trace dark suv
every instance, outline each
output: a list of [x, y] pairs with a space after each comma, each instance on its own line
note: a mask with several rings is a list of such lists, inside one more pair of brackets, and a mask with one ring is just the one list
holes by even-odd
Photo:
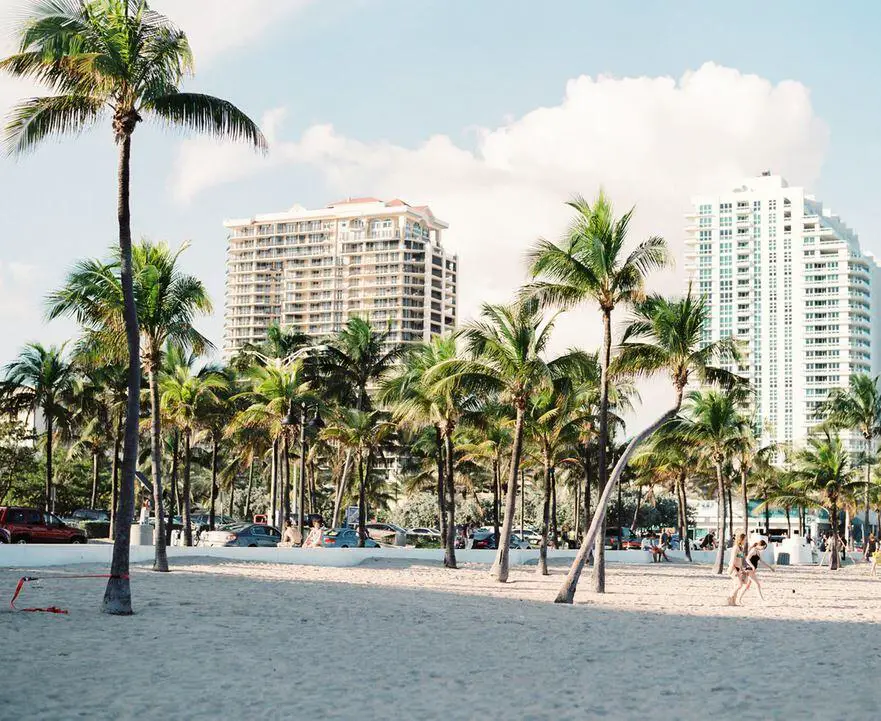
[[0, 507], [0, 527], [7, 533], [10, 543], [87, 543], [86, 537], [81, 529], [68, 526], [53, 514], [31, 508], [13, 507]]

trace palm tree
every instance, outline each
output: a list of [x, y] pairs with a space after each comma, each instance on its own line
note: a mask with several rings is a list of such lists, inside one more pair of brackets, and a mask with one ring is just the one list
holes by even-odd
[[713, 390], [691, 392], [688, 398], [689, 406], [686, 416], [674, 427], [684, 440], [699, 447], [701, 456], [705, 458], [715, 471], [718, 499], [718, 526], [720, 530], [720, 540], [715, 565], [715, 572], [720, 575], [723, 571], [724, 550], [726, 545], [725, 488], [723, 466], [737, 451], [748, 423], [737, 407], [741, 399], [735, 394]]
[[629, 443], [614, 467], [610, 480], [601, 494], [593, 519], [567, 577], [556, 598], [557, 603], [572, 603], [580, 575], [591, 548], [599, 535], [611, 494], [632, 454], [640, 444], [674, 417], [681, 407], [685, 389], [692, 377], [703, 383], [720, 383], [733, 388], [740, 382], [739, 377], [713, 364], [717, 362], [736, 362], [740, 356], [736, 343], [729, 338], [710, 343], [703, 343], [702, 333], [708, 322], [709, 312], [703, 299], [694, 297], [690, 288], [684, 298], [672, 300], [653, 295], [638, 303], [635, 308], [633, 321], [625, 332], [615, 366], [615, 371], [646, 377], [661, 372], [669, 374], [675, 393], [675, 403], [673, 407], [635, 436]]
[[881, 392], [878, 385], [878, 377], [873, 378], [866, 374], [856, 374], [850, 377], [848, 390], [836, 389], [830, 392], [824, 407], [829, 422], [840, 428], [855, 430], [862, 435], [865, 445], [862, 462], [865, 473], [863, 539], [867, 538], [869, 524], [871, 473], [874, 438], [881, 434]]
[[[607, 458], [609, 444], [609, 396], [612, 343], [611, 318], [616, 307], [631, 304], [643, 298], [645, 276], [652, 270], [664, 267], [669, 261], [667, 246], [663, 238], [654, 235], [640, 243], [625, 257], [627, 236], [634, 209], [630, 210], [619, 219], [615, 219], [612, 206], [604, 192], [600, 192], [592, 205], [582, 197], [577, 197], [568, 203], [575, 215], [561, 244], [540, 239], [530, 253], [530, 274], [540, 280], [527, 286], [523, 291], [541, 299], [543, 303], [566, 309], [589, 302], [597, 304], [602, 315], [603, 331], [599, 408], [598, 451], [599, 487], [601, 492], [605, 488], [609, 472]], [[604, 530], [596, 541], [595, 558], [595, 592], [604, 592]]]
[[849, 454], [837, 434], [825, 427], [821, 435], [809, 438], [807, 446], [796, 455], [795, 480], [792, 485], [795, 491], [791, 496], [781, 493], [776, 494], [775, 500], [782, 505], [808, 505], [812, 498], [829, 512], [832, 526], [832, 541], [830, 569], [836, 571], [839, 567], [839, 512], [842, 502], [858, 483], [850, 478], [851, 470]]
[[68, 420], [69, 412], [64, 400], [72, 392], [76, 376], [76, 368], [66, 356], [64, 345], [44, 347], [37, 342], [25, 346], [17, 358], [4, 368], [5, 377], [0, 388], [0, 400], [4, 412], [14, 416], [40, 411], [46, 427], [45, 441], [46, 465], [45, 494], [45, 510], [54, 512], [53, 473], [53, 439], [58, 426]]
[[[318, 356], [318, 371], [328, 399], [332, 399], [343, 405], [353, 407], [357, 410], [370, 410], [372, 406], [368, 388], [382, 379], [406, 353], [406, 346], [391, 341], [391, 330], [378, 331], [365, 319], [352, 316], [341, 331], [323, 348], [323, 352]], [[351, 452], [349, 454], [336, 491], [333, 515], [333, 527], [338, 526], [341, 503], [347, 485], [351, 464]]]
[[[171, 344], [200, 353], [212, 345], [193, 326], [195, 315], [211, 313], [212, 307], [204, 285], [196, 277], [183, 273], [178, 262], [180, 254], [189, 246], [185, 243], [174, 253], [167, 244], [143, 241], [132, 248], [132, 277], [138, 324], [141, 337], [139, 343], [143, 365], [148, 377], [151, 412], [150, 420], [152, 480], [156, 521], [154, 570], [166, 572], [168, 567], [165, 543], [161, 539], [166, 539], [163, 503], [161, 469], [161, 420], [158, 377], [166, 344]], [[118, 358], [124, 356], [125, 351], [122, 345], [125, 305], [120, 273], [122, 261], [118, 254], [110, 264], [95, 260], [80, 261], [69, 275], [63, 288], [49, 296], [49, 317], [70, 316], [77, 320], [93, 343]]]
[[224, 379], [224, 383], [218, 386], [212, 396], [207, 397], [199, 415], [199, 421], [211, 443], [211, 480], [209, 494], [209, 517], [208, 522], [209, 530], [215, 530], [216, 506], [219, 488], [218, 483], [221, 444], [228, 426], [235, 412], [235, 405], [233, 401], [235, 380], [234, 373], [229, 369], [211, 366], [209, 372]]
[[192, 359], [186, 358], [179, 364], [166, 370], [160, 378], [159, 384], [161, 392], [160, 403], [167, 417], [171, 419], [183, 439], [183, 454], [182, 519], [184, 542], [185, 546], [192, 546], [191, 509], [191, 472], [193, 435], [198, 429], [205, 406], [217, 400], [217, 393], [226, 389], [228, 380], [210, 368], [204, 368], [198, 373], [194, 372]]
[[117, 214], [123, 314], [128, 353], [128, 401], [125, 427], [120, 507], [123, 522], [115, 539], [110, 575], [102, 609], [108, 613], [127, 615], [132, 614], [129, 579], [129, 521], [133, 514], [134, 477], [137, 454], [140, 381], [140, 338], [132, 274], [130, 211], [130, 173], [131, 141], [134, 130], [145, 118], [222, 138], [244, 141], [264, 151], [267, 143], [256, 124], [229, 102], [216, 97], [179, 90], [182, 80], [193, 72], [193, 59], [186, 35], [161, 14], [151, 10], [145, 0], [48, 0], [34, 3], [20, 29], [18, 52], [0, 62], [0, 70], [45, 84], [56, 94], [27, 100], [12, 110], [4, 138], [9, 153], [22, 155], [52, 135], [74, 135], [91, 126], [107, 111], [111, 114], [114, 137], [118, 150]]
[[[483, 305], [480, 319], [464, 327], [459, 333], [465, 342], [469, 358], [446, 360], [436, 365], [428, 375], [428, 382], [442, 387], [460, 383], [477, 396], [497, 392], [503, 402], [510, 403], [515, 410], [515, 419], [507, 488], [504, 520], [492, 573], [498, 582], [507, 582], [509, 547], [513, 525], [524, 436], [526, 408], [529, 396], [547, 386], [554, 376], [554, 368], [543, 359], [554, 324], [554, 318], [545, 319], [535, 299], [525, 298], [512, 305]], [[558, 364], [565, 362], [558, 358]]]
[[364, 547], [364, 541], [367, 536], [366, 519], [367, 482], [373, 468], [373, 462], [382, 445], [395, 429], [393, 424], [384, 420], [381, 411], [366, 411], [350, 408], [342, 408], [320, 433], [321, 438], [337, 443], [354, 455], [358, 476], [359, 488], [358, 497], [359, 519], [359, 547]]

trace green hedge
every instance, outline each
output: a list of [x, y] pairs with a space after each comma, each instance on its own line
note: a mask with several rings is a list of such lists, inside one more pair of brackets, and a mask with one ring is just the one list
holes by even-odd
[[406, 537], [406, 544], [414, 546], [416, 548], [441, 548], [440, 538], [433, 538], [417, 535], [408, 534]]
[[109, 537], [110, 525], [108, 521], [84, 521], [79, 524], [80, 528], [84, 531], [87, 538], [99, 538], [101, 539]]

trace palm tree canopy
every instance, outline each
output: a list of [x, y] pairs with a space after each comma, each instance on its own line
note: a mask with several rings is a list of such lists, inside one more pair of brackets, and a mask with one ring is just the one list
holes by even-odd
[[[859, 484], [852, 476], [852, 468], [849, 453], [838, 435], [827, 428], [821, 434], [810, 437], [805, 448], [797, 453], [794, 488], [802, 493], [794, 493], [792, 500], [780, 493], [775, 500], [782, 505], [796, 505], [804, 495], [813, 495], [820, 504], [827, 508], [838, 503], [847, 492]], [[794, 500], [795, 504], [788, 501]]]
[[274, 437], [278, 437], [283, 429], [286, 416], [290, 410], [315, 400], [310, 384], [305, 378], [302, 358], [289, 361], [276, 359], [265, 365], [255, 365], [248, 370], [246, 377], [251, 387], [234, 398], [244, 400], [249, 405], [236, 414], [227, 432], [232, 433], [243, 427], [263, 427]]
[[663, 371], [670, 372], [675, 389], [681, 392], [687, 385], [693, 373], [701, 383], [715, 383], [729, 388], [743, 382], [742, 378], [713, 364], [720, 363], [739, 362], [741, 355], [737, 344], [732, 337], [702, 344], [701, 333], [709, 325], [709, 311], [703, 298], [694, 296], [690, 285], [686, 297], [671, 299], [653, 294], [635, 304], [632, 322], [626, 328], [614, 365], [618, 371], [639, 376], [647, 376]]
[[[196, 315], [211, 313], [212, 306], [204, 285], [199, 279], [182, 271], [178, 258], [188, 246], [186, 242], [176, 251], [172, 251], [166, 243], [143, 241], [132, 246], [133, 282], [138, 321], [143, 341], [144, 360], [158, 360], [164, 345], [169, 343], [200, 353], [212, 347], [210, 342], [192, 326]], [[124, 358], [126, 353], [123, 311], [123, 295], [120, 278], [120, 261], [118, 251], [111, 263], [92, 259], [79, 262], [69, 274], [64, 287], [49, 295], [49, 317], [71, 316], [84, 328], [88, 342], [102, 349], [111, 358]]]
[[714, 390], [699, 390], [687, 394], [685, 414], [669, 424], [669, 430], [678, 434], [683, 440], [694, 444], [714, 463], [721, 463], [738, 449], [748, 425], [747, 421], [737, 408], [742, 400], [739, 394]]
[[828, 421], [837, 427], [858, 430], [867, 441], [881, 433], [881, 393], [878, 386], [878, 379], [865, 374], [855, 374], [850, 377], [848, 389], [835, 389], [831, 391], [823, 407]]
[[650, 270], [663, 267], [669, 263], [669, 255], [666, 243], [662, 237], [653, 236], [641, 242], [625, 257], [624, 250], [634, 209], [629, 210], [619, 219], [615, 218], [612, 204], [602, 189], [592, 204], [579, 195], [567, 203], [576, 213], [562, 241], [558, 244], [541, 238], [529, 253], [530, 274], [535, 278], [545, 278], [524, 287], [524, 293], [540, 299], [543, 304], [567, 309], [590, 300], [597, 302], [602, 310], [611, 311], [617, 304], [632, 302], [642, 297], [645, 277]]
[[351, 408], [342, 408], [327, 424], [319, 434], [322, 439], [334, 442], [345, 448], [354, 452], [363, 460], [371, 453], [375, 453], [395, 430], [395, 425], [385, 420], [385, 414], [380, 411], [364, 411]]
[[132, 133], [138, 122], [147, 119], [219, 137], [244, 141], [264, 151], [267, 143], [256, 124], [230, 102], [212, 96], [179, 91], [183, 80], [193, 72], [193, 58], [186, 35], [164, 16], [150, 9], [146, 0], [36, 0], [29, 8], [19, 32], [19, 51], [0, 62], [0, 70], [45, 85], [55, 94], [24, 101], [11, 111], [3, 140], [9, 154], [25, 153], [50, 136], [80, 132], [94, 125], [106, 111], [110, 113], [117, 141]]
[[25, 346], [18, 357], [5, 366], [3, 379], [0, 383], [0, 399], [4, 412], [14, 415], [40, 408], [46, 415], [50, 415], [55, 419], [64, 413], [63, 401], [73, 388], [77, 373], [77, 369], [66, 356], [64, 345], [46, 347], [38, 343], [33, 343]]
[[195, 374], [191, 362], [182, 362], [170, 367], [167, 365], [159, 379], [160, 403], [163, 411], [174, 425], [182, 431], [190, 432], [198, 425], [204, 406], [218, 400], [218, 393], [228, 388], [228, 381], [224, 376], [210, 367], [205, 368]]

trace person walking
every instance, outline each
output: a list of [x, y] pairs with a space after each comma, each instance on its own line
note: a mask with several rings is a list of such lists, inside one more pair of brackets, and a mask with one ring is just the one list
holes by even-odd
[[777, 570], [774, 567], [768, 564], [761, 558], [761, 554], [767, 549], [767, 542], [763, 539], [752, 545], [746, 553], [746, 562], [744, 566], [744, 570], [746, 575], [746, 583], [741, 593], [740, 602], [754, 582], [761, 600], [765, 600], [761, 590], [761, 586], [756, 573], [760, 564], [763, 564], [773, 572]]
[[734, 543], [731, 549], [731, 558], [728, 569], [728, 573], [732, 580], [732, 591], [727, 599], [728, 605], [737, 605], [737, 594], [745, 584], [747, 580], [746, 569], [746, 534], [741, 533], [734, 539]]
[[878, 549], [878, 542], [873, 532], [869, 536], [865, 546], [864, 553], [865, 561], [870, 562], [874, 554]]

